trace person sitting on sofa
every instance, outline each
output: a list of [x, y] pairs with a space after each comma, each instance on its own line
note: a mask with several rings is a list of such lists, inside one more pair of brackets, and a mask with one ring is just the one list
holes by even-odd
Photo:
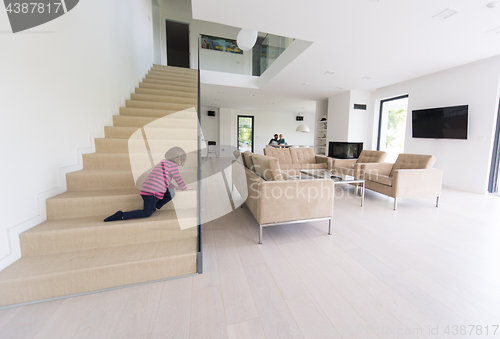
[[287, 145], [287, 144], [284, 138], [283, 139], [283, 134], [280, 134], [279, 137], [278, 141], [278, 145]]
[[274, 134], [274, 138], [273, 138], [270, 140], [268, 145], [274, 146], [278, 146], [279, 145], [278, 138], [278, 134]]

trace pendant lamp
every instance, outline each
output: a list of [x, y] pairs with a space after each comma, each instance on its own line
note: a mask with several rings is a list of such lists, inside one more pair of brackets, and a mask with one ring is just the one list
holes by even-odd
[[248, 50], [252, 49], [256, 42], [258, 34], [258, 31], [247, 29], [241, 29], [237, 36], [237, 44], [240, 49], [244, 51], [248, 51]]

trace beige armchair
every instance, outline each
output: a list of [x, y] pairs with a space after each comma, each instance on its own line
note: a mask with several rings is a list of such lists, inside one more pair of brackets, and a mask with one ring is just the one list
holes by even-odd
[[386, 163], [368, 163], [362, 164], [360, 169], [365, 180], [365, 187], [369, 189], [394, 198], [394, 211], [397, 207], [397, 198], [401, 197], [420, 196], [437, 196], [436, 207], [438, 207], [442, 184], [442, 170], [433, 168], [432, 167], [437, 158], [431, 155], [407, 154], [400, 154], [394, 164]]
[[245, 203], [259, 224], [259, 244], [262, 244], [262, 238], [263, 228], [278, 225], [298, 223], [320, 220], [328, 220], [328, 233], [330, 234], [333, 211], [333, 181], [329, 179], [307, 180], [287, 180], [283, 177], [278, 160], [274, 157], [248, 153], [233, 152], [239, 163], [244, 166], [245, 177], [241, 178], [238, 174], [233, 174], [233, 185], [241, 192], [248, 194]]
[[362, 177], [361, 168], [361, 164], [368, 163], [382, 163], [385, 159], [387, 157], [387, 153], [383, 151], [379, 151], [363, 150], [360, 155], [358, 159], [333, 159], [332, 163], [332, 167], [334, 171], [340, 172], [343, 174], [352, 176], [357, 179]]

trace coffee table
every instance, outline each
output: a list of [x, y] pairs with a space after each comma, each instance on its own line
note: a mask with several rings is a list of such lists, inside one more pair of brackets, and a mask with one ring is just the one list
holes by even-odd
[[[300, 170], [300, 179], [323, 179], [330, 178], [334, 183], [334, 192], [335, 190], [335, 185], [340, 184], [360, 184], [362, 188], [361, 189], [361, 208], [364, 202], [365, 180], [363, 179], [357, 179], [352, 176], [343, 173], [335, 170], [332, 171], [324, 169], [313, 169], [307, 170]], [[358, 192], [358, 187], [355, 191]]]

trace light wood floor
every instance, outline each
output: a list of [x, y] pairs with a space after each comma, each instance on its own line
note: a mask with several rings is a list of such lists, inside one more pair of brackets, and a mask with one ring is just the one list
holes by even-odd
[[[258, 226], [247, 208], [239, 208], [230, 214], [204, 225], [204, 274], [190, 277], [15, 308], [0, 310], [0, 338], [40, 339], [123, 338], [143, 339], [158, 338], [335, 338], [500, 338], [500, 328], [492, 335], [500, 321], [500, 197], [478, 195], [444, 188], [439, 208], [434, 208], [434, 198], [403, 198], [398, 201], [398, 211], [392, 211], [392, 199], [367, 191], [364, 208], [359, 206], [359, 198], [352, 196], [354, 191], [349, 189], [337, 192], [331, 236], [327, 235], [327, 222], [317, 222], [265, 228], [262, 245], [258, 245]], [[439, 335], [428, 333], [438, 325]], [[470, 325], [482, 326], [482, 335], [476, 326], [473, 330]], [[214, 204], [218, 193], [214, 191]], [[449, 334], [444, 332], [449, 324]]]

